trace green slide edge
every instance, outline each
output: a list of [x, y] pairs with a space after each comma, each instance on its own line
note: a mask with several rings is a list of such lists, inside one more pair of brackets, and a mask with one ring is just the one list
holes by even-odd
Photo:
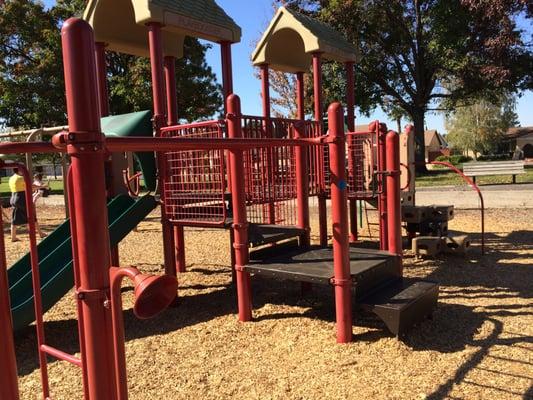
[[[43, 307], [43, 313], [47, 311], [69, 291], [74, 285], [71, 236], [70, 231], [70, 221], [68, 219], [38, 244], [39, 264], [41, 283], [41, 292]], [[109, 232], [111, 245], [116, 245], [150, 213], [157, 205], [155, 198], [150, 195], [135, 199], [125, 195], [120, 195], [111, 200], [108, 204], [108, 210]], [[35, 320], [31, 268], [29, 254], [26, 254], [8, 270], [9, 288], [14, 329], [19, 330], [29, 325]]]

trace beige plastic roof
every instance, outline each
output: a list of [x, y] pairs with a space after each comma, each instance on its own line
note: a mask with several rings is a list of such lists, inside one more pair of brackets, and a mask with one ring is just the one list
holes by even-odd
[[271, 68], [287, 72], [304, 72], [308, 70], [312, 60], [312, 53], [321, 52], [323, 58], [342, 62], [357, 60], [357, 49], [339, 33], [329, 26], [321, 22], [302, 14], [284, 7], [280, 7], [275, 15], [252, 55], [252, 61], [254, 65], [268, 64]]
[[185, 35], [217, 42], [223, 41], [238, 42], [241, 37], [241, 28], [212, 0], [89, 0], [83, 16], [94, 29], [96, 41], [108, 43], [108, 49], [139, 56], [148, 56], [148, 34], [145, 25], [149, 22], [160, 22], [163, 26], [163, 46], [165, 55], [173, 55], [179, 57], [183, 56], [183, 42]]

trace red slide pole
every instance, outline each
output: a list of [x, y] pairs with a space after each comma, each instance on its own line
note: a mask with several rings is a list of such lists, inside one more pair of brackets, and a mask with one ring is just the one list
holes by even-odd
[[[0, 399], [19, 400], [19, 395], [17, 369], [13, 335], [13, 329], [9, 293], [9, 287], [7, 277], [7, 267], [4, 236], [3, 233], [0, 237], [0, 336], [1, 340], [0, 351], [0, 385]], [[3, 226], [2, 215], [0, 212], [0, 226]]]
[[[248, 262], [248, 226], [246, 210], [244, 184], [243, 151], [239, 149], [234, 149], [230, 151], [230, 166], [232, 178], [232, 184], [231, 191], [233, 211], [233, 225], [234, 239], [233, 246], [235, 253], [235, 268], [237, 288], [239, 320], [244, 322], [252, 319], [251, 289], [250, 274], [242, 269]], [[228, 135], [231, 138], [242, 138], [240, 98], [233, 94], [228, 97], [227, 102], [228, 117], [227, 121]]]
[[[393, 131], [389, 131], [386, 137], [386, 165], [387, 173], [386, 177], [387, 199], [387, 216], [388, 238], [388, 250], [392, 253], [397, 255], [401, 258], [403, 253], [402, 248], [401, 223], [401, 210], [400, 187], [400, 167], [399, 144], [399, 134]], [[399, 274], [402, 275], [401, 260]]]
[[[299, 228], [305, 230], [305, 234], [300, 237], [300, 245], [306, 247], [310, 245], [310, 227], [309, 204], [309, 175], [307, 158], [308, 152], [307, 148], [300, 146], [295, 146], [296, 174], [297, 200], [297, 223]], [[305, 126], [303, 122], [300, 122], [295, 124], [296, 139], [305, 138], [306, 136]]]
[[334, 277], [331, 281], [335, 288], [335, 295], [337, 330], [337, 343], [346, 343], [352, 341], [352, 302], [351, 295], [352, 283], [350, 271], [348, 225], [347, 202], [347, 191], [345, 157], [345, 137], [343, 125], [343, 111], [340, 103], [333, 103], [328, 107], [329, 135], [330, 169], [331, 177], [331, 204], [333, 239]]
[[[147, 24], [150, 50], [151, 71], [154, 114], [155, 135], [159, 136], [161, 127], [165, 125], [163, 58], [161, 27], [159, 23], [152, 22]], [[172, 229], [165, 212], [165, 200], [164, 191], [161, 185], [166, 181], [164, 159], [164, 155], [159, 153], [157, 159], [160, 188], [161, 210], [161, 218], [163, 242], [163, 249], [165, 272], [167, 275], [176, 276], [176, 267], [174, 253], [174, 239]]]
[[91, 28], [87, 22], [77, 18], [72, 18], [66, 21], [62, 29], [62, 40], [69, 136], [67, 151], [72, 160], [71, 173], [74, 184], [71, 193], [74, 206], [72, 213], [76, 229], [72, 234], [76, 237], [77, 259], [73, 266], [79, 268], [78, 273], [80, 284], [76, 291], [81, 303], [83, 326], [83, 333], [86, 367], [83, 372], [87, 379], [89, 398], [93, 400], [117, 400], [113, 335], [111, 313], [108, 302], [110, 286], [109, 277], [109, 241], [105, 186], [104, 165], [105, 154], [99, 114], [95, 66], [94, 37]]

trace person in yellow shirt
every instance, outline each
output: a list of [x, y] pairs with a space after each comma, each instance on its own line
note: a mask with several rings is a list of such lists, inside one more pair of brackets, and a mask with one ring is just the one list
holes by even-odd
[[[20, 241], [17, 237], [17, 226], [22, 225], [26, 225], [28, 222], [26, 204], [26, 196], [25, 191], [26, 187], [24, 179], [18, 168], [13, 168], [14, 173], [9, 180], [9, 184], [11, 195], [10, 203], [12, 207], [11, 230], [11, 241], [13, 242]], [[35, 226], [38, 233], [42, 239], [46, 236], [41, 230], [36, 220]]]

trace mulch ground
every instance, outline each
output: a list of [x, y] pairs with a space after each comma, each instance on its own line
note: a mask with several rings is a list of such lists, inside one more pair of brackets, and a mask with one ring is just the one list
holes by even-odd
[[[186, 229], [188, 271], [180, 276], [180, 304], [152, 320], [140, 321], [133, 316], [131, 287], [125, 282], [124, 309], [130, 399], [139, 399], [445, 399], [533, 399], [533, 235], [532, 229], [533, 210], [489, 210], [486, 217], [488, 253], [481, 258], [479, 246], [479, 213], [472, 211], [458, 211], [450, 226], [454, 231], [473, 232], [474, 246], [468, 258], [448, 256], [432, 260], [416, 260], [408, 254], [405, 260], [405, 275], [439, 281], [441, 288], [438, 307], [432, 319], [424, 322], [400, 340], [389, 334], [378, 320], [358, 314], [354, 324], [354, 342], [347, 345], [335, 345], [334, 317], [331, 290], [317, 288], [312, 296], [301, 297], [299, 284], [253, 278], [254, 322], [238, 323], [236, 316], [236, 297], [229, 268], [229, 234], [223, 230]], [[136, 265], [142, 272], [161, 273], [162, 251], [160, 225], [155, 211], [119, 245], [122, 265]], [[76, 309], [71, 292], [46, 314], [46, 335], [49, 343], [71, 353], [78, 352]], [[34, 329], [30, 327], [15, 335], [22, 399], [41, 399]], [[51, 361], [48, 367], [53, 399], [82, 399], [81, 375], [77, 368], [63, 362]], [[42, 207], [38, 210], [40, 223], [49, 231], [62, 220], [61, 208]], [[27, 237], [20, 243], [6, 243], [9, 263], [15, 261], [27, 247]], [[368, 240], [369, 232], [366, 228], [363, 233]]]

